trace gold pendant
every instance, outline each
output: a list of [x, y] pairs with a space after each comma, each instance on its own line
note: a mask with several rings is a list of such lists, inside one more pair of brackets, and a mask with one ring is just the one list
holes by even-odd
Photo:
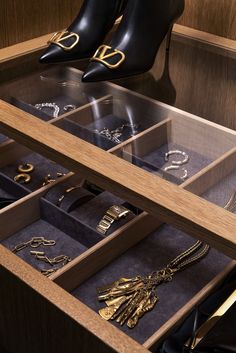
[[155, 306], [159, 299], [157, 295], [154, 292], [154, 288], [161, 283], [169, 281], [172, 279], [172, 273], [166, 268], [156, 272], [155, 272], [145, 277], [137, 276], [133, 278], [121, 278], [109, 285], [98, 288], [98, 297], [99, 301], [105, 301], [107, 307], [100, 309], [99, 312], [100, 316], [107, 320], [115, 320], [122, 326], [126, 321], [128, 328], [133, 328], [137, 325], [140, 318], [147, 312], [152, 310]]
[[129, 320], [128, 319], [127, 326], [130, 328], [134, 328], [137, 324], [139, 320], [146, 312], [151, 311], [159, 300], [158, 296], [154, 294], [154, 295], [151, 296], [152, 293], [150, 291], [149, 294], [148, 298], [144, 298], [141, 302], [139, 306], [135, 312]]
[[109, 301], [106, 301], [107, 307], [100, 309], [99, 312], [100, 316], [106, 320], [110, 320], [121, 306], [122, 305], [128, 300], [129, 300], [130, 297], [123, 296]]
[[124, 295], [129, 295], [134, 292], [142, 288], [143, 287], [143, 283], [141, 279], [138, 277], [137, 277], [130, 279], [126, 278], [122, 278], [107, 286], [102, 287], [98, 288], [98, 300], [101, 301], [105, 301], [120, 297]]

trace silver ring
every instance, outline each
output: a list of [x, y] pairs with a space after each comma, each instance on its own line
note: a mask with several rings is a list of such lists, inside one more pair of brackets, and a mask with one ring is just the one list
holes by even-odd
[[64, 106], [63, 110], [66, 112], [68, 112], [76, 109], [76, 106], [72, 104], [67, 104], [69, 105]]
[[167, 172], [171, 170], [179, 170], [179, 166], [175, 165], [172, 165], [165, 167], [164, 171]]
[[[166, 172], [170, 171], [171, 170], [179, 170], [180, 168], [180, 166], [176, 165], [169, 165], [171, 166], [167, 166], [164, 170]], [[188, 172], [186, 168], [185, 168], [180, 169], [183, 171], [183, 176], [180, 177], [181, 180], [184, 181], [188, 178]]]
[[165, 161], [168, 162], [170, 156], [175, 154], [183, 156], [185, 158], [181, 161], [172, 161], [172, 164], [175, 165], [179, 166], [184, 164], [188, 163], [189, 159], [189, 157], [186, 152], [178, 150], [173, 150], [171, 151], [167, 151], [169, 152], [165, 153]]
[[182, 181], [185, 181], [188, 177], [188, 173], [187, 169], [183, 168], [182, 171], [184, 171], [184, 173], [182, 177], [181, 178]]

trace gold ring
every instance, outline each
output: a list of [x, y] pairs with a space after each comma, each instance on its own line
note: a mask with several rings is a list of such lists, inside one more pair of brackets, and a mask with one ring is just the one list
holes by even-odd
[[23, 164], [19, 165], [18, 170], [20, 173], [29, 173], [33, 171], [34, 169], [34, 168], [33, 164], [29, 163], [25, 163], [27, 164]]
[[59, 198], [56, 205], [59, 207], [60, 207], [62, 202], [64, 199], [66, 195], [67, 194], [81, 187], [80, 185], [76, 186], [73, 186], [65, 190], [64, 192]]
[[14, 181], [19, 183], [22, 182], [25, 184], [29, 183], [31, 179], [31, 176], [27, 174], [23, 173], [19, 174], [14, 177]]

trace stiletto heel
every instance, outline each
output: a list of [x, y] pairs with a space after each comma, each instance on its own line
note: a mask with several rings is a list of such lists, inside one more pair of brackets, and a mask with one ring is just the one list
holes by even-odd
[[170, 50], [171, 38], [174, 24], [173, 26], [173, 23], [170, 27], [166, 37], [166, 51], [169, 51]]
[[99, 47], [92, 58], [82, 78], [83, 82], [92, 82], [104, 80], [111, 80], [126, 77], [143, 73], [150, 70], [153, 65], [158, 50], [163, 40], [167, 35], [167, 51], [169, 51], [172, 28], [174, 23], [184, 10], [185, 0], [150, 0], [146, 1], [140, 0], [129, 0], [124, 12], [121, 22], [113, 36], [108, 46], [104, 44]]
[[56, 32], [48, 42], [49, 46], [40, 58], [39, 61], [42, 63], [55, 63], [81, 59], [91, 57], [99, 44], [103, 41], [106, 35], [113, 25], [115, 21], [122, 13], [126, 4], [127, 0], [111, 0], [107, 1], [101, 0], [84, 0], [81, 10], [76, 18], [66, 31]]

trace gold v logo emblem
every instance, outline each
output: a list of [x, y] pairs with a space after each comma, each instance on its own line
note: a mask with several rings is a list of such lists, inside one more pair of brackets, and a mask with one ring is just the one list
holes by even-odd
[[[79, 35], [73, 32], [63, 31], [59, 31], [61, 32], [56, 32], [49, 41], [48, 43], [51, 44], [49, 43], [55, 44], [59, 46], [66, 51], [70, 51], [72, 49], [78, 44], [79, 40]], [[62, 43], [66, 40], [71, 39], [69, 38], [74, 38], [74, 42], [69, 46], [63, 45]]]
[[[91, 61], [97, 61], [102, 63], [106, 66], [111, 69], [114, 69], [118, 67], [123, 63], [125, 59], [125, 55], [122, 51], [115, 49], [113, 50], [112, 48], [112, 47], [105, 45], [101, 45], [97, 50], [94, 55]], [[107, 59], [115, 57], [117, 58], [117, 61], [114, 63], [113, 64], [108, 62]], [[114, 51], [110, 52], [112, 50]]]

